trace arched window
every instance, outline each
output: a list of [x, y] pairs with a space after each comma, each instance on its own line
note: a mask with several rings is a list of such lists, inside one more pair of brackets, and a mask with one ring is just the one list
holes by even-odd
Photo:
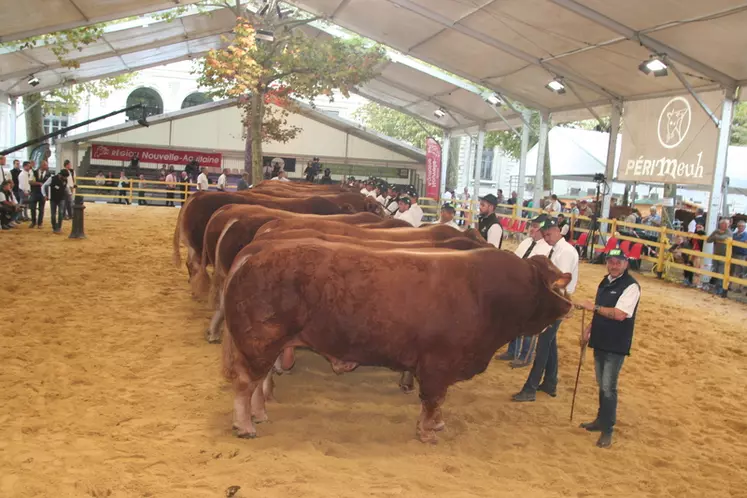
[[[149, 88], [141, 87], [130, 93], [126, 102], [127, 107], [139, 104], [144, 105], [145, 117], [162, 114], [164, 110], [162, 98], [155, 90]], [[127, 110], [127, 118], [132, 121], [140, 119], [143, 115], [141, 109]]]
[[193, 92], [184, 99], [182, 103], [181, 108], [183, 109], [207, 103], [212, 102], [212, 99], [204, 93], [200, 92]]

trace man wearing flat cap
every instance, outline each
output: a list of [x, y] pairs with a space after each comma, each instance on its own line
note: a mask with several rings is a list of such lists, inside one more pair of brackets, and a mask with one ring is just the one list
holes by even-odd
[[636, 313], [641, 294], [639, 284], [628, 272], [628, 260], [620, 248], [608, 251], [606, 262], [608, 273], [602, 280], [598, 287], [594, 303], [587, 301], [582, 304], [583, 308], [594, 313], [591, 322], [586, 329], [582, 340], [594, 349], [594, 356], [596, 377], [599, 388], [599, 407], [595, 421], [580, 424], [582, 428], [590, 432], [602, 432], [596, 444], [602, 449], [611, 446], [613, 429], [616, 419], [618, 377], [625, 357], [630, 354], [633, 336]]
[[[535, 358], [527, 380], [521, 391], [512, 397], [513, 401], [522, 402], [536, 401], [536, 391], [541, 391], [552, 397], [557, 396], [558, 370], [558, 356], [557, 333], [563, 318], [561, 318], [545, 329], [538, 337]], [[575, 249], [562, 236], [556, 220], [548, 217], [542, 224], [540, 229], [546, 242], [550, 247], [549, 257], [551, 261], [561, 272], [571, 274], [571, 282], [564, 288], [569, 298], [576, 288], [578, 277], [578, 266], [579, 256]]]
[[500, 249], [502, 241], [503, 230], [497, 217], [495, 214], [495, 210], [498, 203], [496, 196], [492, 194], [487, 195], [479, 198], [479, 216], [478, 229], [482, 237], [489, 243]]

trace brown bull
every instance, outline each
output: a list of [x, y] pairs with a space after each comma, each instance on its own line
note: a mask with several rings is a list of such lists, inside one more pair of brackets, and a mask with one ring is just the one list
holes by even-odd
[[[359, 224], [381, 221], [380, 217], [372, 213], [364, 213], [321, 216], [313, 214], [304, 214], [252, 205], [231, 204], [222, 207], [215, 212], [206, 225], [203, 237], [202, 250], [199, 267], [191, 280], [193, 292], [196, 296], [201, 297], [205, 295], [211, 282], [207, 271], [207, 267], [214, 264], [217, 244], [228, 222], [234, 220], [231, 234], [228, 238], [224, 237], [225, 246], [232, 247], [229, 241], [235, 241], [234, 245], [241, 244], [235, 250], [233, 256], [245, 245], [251, 242], [257, 230], [266, 223], [276, 219], [297, 218], [312, 221], [316, 219], [329, 218], [342, 223]], [[234, 257], [225, 262], [225, 269], [223, 276], [227, 272]]]
[[[325, 229], [342, 223], [333, 221], [308, 219], [308, 225], [313, 225], [317, 229], [285, 230], [276, 230], [265, 234], [264, 238], [253, 243], [248, 233], [257, 228], [247, 226], [246, 220], [235, 219], [228, 222], [220, 238], [215, 254], [216, 260], [211, 299], [212, 303], [219, 304], [222, 300], [222, 291], [225, 277], [234, 261], [239, 258], [245, 258], [263, 248], [270, 247], [274, 242], [310, 238], [362, 246], [374, 249], [416, 249], [435, 248], [457, 250], [468, 250], [491, 246], [487, 243], [462, 236], [435, 241], [422, 231], [415, 231], [409, 238], [398, 241], [389, 240], [392, 231], [380, 226], [382, 223], [360, 225], [363, 229], [354, 237], [333, 234], [324, 232]], [[221, 332], [224, 316], [221, 306], [217, 306], [207, 333], [208, 342], [218, 344], [221, 340]], [[285, 368], [290, 368], [293, 362], [291, 354], [288, 354]], [[402, 383], [409, 385], [410, 381]]]
[[349, 204], [337, 201], [334, 197], [320, 197], [314, 196], [302, 199], [283, 199], [257, 194], [249, 194], [218, 192], [198, 192], [190, 197], [180, 211], [173, 238], [173, 256], [174, 264], [178, 267], [181, 263], [179, 247], [183, 241], [188, 249], [187, 267], [191, 277], [199, 267], [205, 226], [214, 212], [221, 207], [228, 204], [244, 204], [261, 205], [266, 207], [300, 213], [326, 214], [339, 214], [354, 213], [355, 209]]
[[570, 311], [572, 303], [560, 294], [572, 277], [562, 273], [545, 257], [538, 256], [523, 260], [512, 254], [488, 248], [471, 251], [380, 250], [315, 240], [297, 240], [268, 244], [268, 249], [234, 261], [226, 282], [223, 303], [230, 340], [224, 341], [224, 365], [232, 377], [235, 393], [235, 425], [239, 437], [256, 437], [252, 416], [265, 420], [263, 383], [283, 348], [303, 345], [328, 358], [336, 372], [350, 371], [360, 365], [387, 367], [397, 371], [412, 371], [419, 381], [422, 409], [416, 433], [423, 442], [436, 442], [435, 431], [444, 428], [440, 407], [451, 384], [472, 378], [486, 369], [496, 350], [519, 335], [534, 335]]
[[327, 191], [311, 191], [300, 189], [292, 188], [290, 189], [269, 189], [262, 191], [258, 191], [254, 189], [242, 192], [242, 195], [251, 195], [259, 200], [271, 198], [276, 199], [296, 199], [305, 198], [312, 196], [328, 199], [332, 199], [336, 204], [341, 205], [349, 204], [355, 212], [368, 212], [376, 214], [382, 217], [387, 215], [382, 205], [372, 197], [353, 192]]

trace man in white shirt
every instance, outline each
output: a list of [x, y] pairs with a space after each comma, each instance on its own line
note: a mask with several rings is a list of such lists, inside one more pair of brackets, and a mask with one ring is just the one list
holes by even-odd
[[394, 216], [398, 211], [397, 192], [393, 186], [389, 184], [388, 190], [388, 194], [385, 200], [385, 208], [388, 214]]
[[376, 199], [381, 205], [385, 207], [386, 205], [386, 199], [383, 194], [386, 192], [387, 188], [385, 184], [379, 184], [376, 188]]
[[25, 161], [18, 178], [19, 182], [18, 190], [19, 188], [19, 197], [18, 201], [22, 208], [22, 213], [21, 218], [25, 221], [29, 221], [28, 212], [28, 206], [30, 201], [31, 187], [31, 182], [34, 178], [30, 161]]
[[287, 182], [290, 181], [287, 177], [287, 172], [284, 170], [280, 170], [277, 176], [272, 178], [271, 181], [283, 181]]
[[422, 209], [417, 203], [418, 199], [418, 195], [416, 191], [412, 188], [409, 193], [411, 203], [410, 208], [412, 219], [412, 223], [414, 227], [420, 227], [422, 224], [422, 219], [424, 214]]
[[166, 186], [167, 193], [166, 194], [167, 199], [166, 206], [171, 207], [175, 206], [173, 199], [176, 188], [176, 176], [174, 170], [169, 170], [169, 171], [165, 178]]
[[557, 194], [552, 194], [549, 202], [545, 206], [545, 210], [552, 213], [558, 213], [562, 211], [562, 206], [558, 199]]
[[439, 223], [445, 225], [450, 226], [458, 230], [462, 230], [459, 226], [454, 220], [456, 211], [453, 205], [446, 203], [442, 205], [440, 212], [440, 218]]
[[197, 190], [203, 192], [208, 191], [209, 187], [209, 181], [206, 172], [206, 168], [201, 168], [200, 173], [197, 179]]
[[[521, 391], [513, 396], [513, 400], [518, 402], [535, 401], [537, 390], [542, 391], [552, 397], [556, 397], [558, 366], [557, 331], [562, 321], [562, 317], [544, 330], [538, 337], [535, 358], [527, 380]], [[542, 223], [541, 229], [545, 242], [551, 247], [548, 256], [553, 264], [562, 272], [571, 274], [571, 279], [565, 290], [569, 297], [575, 290], [578, 279], [578, 253], [562, 236], [555, 220], [549, 218]]]
[[226, 190], [227, 182], [227, 170], [224, 169], [219, 177], [217, 184], [217, 187], [218, 191], [224, 191]]
[[[528, 237], [522, 241], [514, 252], [515, 255], [523, 259], [538, 255], [547, 256], [551, 248], [545, 241], [541, 229], [542, 224], [546, 221], [547, 215], [541, 214], [531, 222], [528, 232]], [[528, 361], [532, 354], [534, 347], [535, 337], [522, 336], [515, 339], [510, 343], [507, 351], [501, 355], [496, 357], [496, 359], [506, 361], [512, 361], [512, 367], [517, 368], [528, 366]]]
[[705, 226], [705, 213], [703, 208], [698, 208], [697, 211], [696, 216], [689, 222], [687, 231], [691, 233], [696, 233], [698, 225]]
[[497, 202], [496, 195], [489, 194], [480, 198], [478, 229], [482, 237], [489, 243], [500, 249], [502, 244], [503, 229], [495, 213]]
[[405, 196], [401, 196], [398, 201], [398, 210], [395, 214], [393, 218], [398, 219], [405, 221], [414, 226], [414, 220], [412, 214], [410, 210], [411, 206], [411, 200]]
[[611, 446], [613, 429], [616, 422], [617, 392], [618, 377], [625, 357], [629, 354], [632, 343], [637, 308], [641, 294], [639, 283], [628, 273], [628, 261], [621, 249], [612, 249], [607, 255], [606, 261], [608, 272], [598, 287], [595, 302], [587, 301], [582, 304], [583, 309], [594, 313], [591, 322], [584, 331], [583, 342], [588, 342], [594, 351], [596, 377], [599, 387], [599, 407], [595, 420], [580, 426], [590, 432], [602, 432], [596, 444], [600, 449]]

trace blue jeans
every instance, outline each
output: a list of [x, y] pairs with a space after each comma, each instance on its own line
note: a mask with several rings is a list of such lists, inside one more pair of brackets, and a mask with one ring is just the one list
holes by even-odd
[[[723, 261], [712, 260], [712, 272], [717, 273], [723, 274], [725, 270], [725, 262]], [[715, 278], [711, 278], [711, 283], [715, 286], [714, 290], [717, 294], [721, 294], [723, 291], [723, 279]]]
[[617, 395], [617, 387], [619, 374], [625, 358], [625, 355], [595, 350], [594, 355], [596, 377], [599, 388], [599, 407], [597, 415], [597, 420], [603, 432], [608, 434], [612, 434], [616, 419]]
[[518, 356], [518, 361], [526, 361], [531, 353], [530, 349], [532, 340], [532, 336], [522, 336], [524, 337], [517, 338], [510, 342], [508, 347], [507, 354], [513, 358], [517, 357], [517, 347], [519, 347]]
[[558, 363], [557, 332], [562, 320], [557, 320], [539, 335], [537, 345], [534, 361], [527, 380], [521, 391], [535, 393], [544, 377], [544, 384], [551, 392], [556, 389], [558, 381]]
[[59, 201], [51, 200], [51, 219], [53, 231], [60, 231], [64, 217], [66, 203], [64, 199]]

